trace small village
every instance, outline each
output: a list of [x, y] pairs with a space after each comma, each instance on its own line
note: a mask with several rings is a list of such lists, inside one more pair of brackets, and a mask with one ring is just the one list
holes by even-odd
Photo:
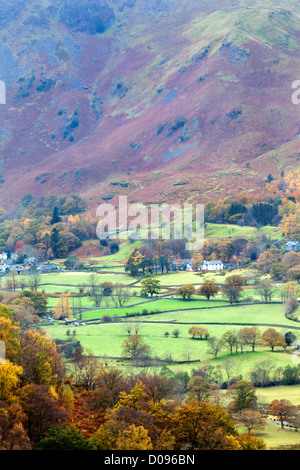
[[24, 258], [23, 262], [18, 262], [19, 258], [17, 253], [8, 254], [3, 252], [0, 256], [0, 276], [2, 276], [13, 272], [17, 274], [27, 274], [33, 271], [39, 274], [58, 271], [58, 268], [52, 263], [39, 263], [37, 259], [33, 257]]
[[[59, 270], [55, 264], [50, 262], [39, 263], [36, 257], [30, 257], [24, 258], [22, 262], [20, 262], [18, 253], [7, 253], [3, 252], [0, 256], [0, 276], [2, 276], [13, 272], [17, 274], [27, 274], [33, 271], [38, 274], [47, 273], [51, 273]], [[207, 260], [202, 261], [200, 267], [195, 269], [194, 266], [194, 262], [190, 259], [172, 259], [169, 264], [169, 270], [174, 271], [181, 270], [192, 271], [196, 270], [201, 271], [220, 271], [227, 268], [232, 268], [235, 266], [225, 264], [220, 260], [207, 261]]]

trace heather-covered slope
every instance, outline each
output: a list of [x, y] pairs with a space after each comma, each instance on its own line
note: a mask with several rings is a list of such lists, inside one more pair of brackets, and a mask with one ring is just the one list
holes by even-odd
[[235, 3], [225, 0], [204, 1], [192, 0], [116, 0], [112, 1], [62, 0], [8, 0], [0, 8], [0, 78], [7, 84], [7, 104], [0, 107], [1, 126], [0, 130], [1, 180], [0, 205], [7, 207], [14, 201], [28, 193], [35, 195], [77, 192], [90, 200], [93, 206], [104, 200], [112, 200], [119, 194], [129, 194], [132, 201], [173, 201], [184, 200], [204, 202], [240, 192], [257, 190], [269, 173], [276, 175], [285, 169], [299, 165], [299, 108], [291, 103], [292, 82], [300, 78], [300, 8], [297, 1], [244, 0]]

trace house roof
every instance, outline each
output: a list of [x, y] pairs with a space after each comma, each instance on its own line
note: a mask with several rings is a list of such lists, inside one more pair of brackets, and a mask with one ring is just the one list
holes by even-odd
[[221, 260], [210, 261], [206, 261], [206, 260], [201, 263], [203, 264], [213, 265], [218, 264], [223, 264]]

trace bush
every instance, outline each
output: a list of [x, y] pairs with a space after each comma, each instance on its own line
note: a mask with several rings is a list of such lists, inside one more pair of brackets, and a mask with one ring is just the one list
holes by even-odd
[[119, 250], [119, 244], [117, 242], [113, 241], [109, 243], [109, 247], [112, 254], [117, 253]]
[[113, 319], [110, 315], [106, 314], [102, 316], [101, 321], [108, 323], [108, 322], [112, 322], [113, 320]]
[[63, 426], [54, 426], [48, 430], [46, 435], [38, 444], [38, 449], [41, 450], [95, 450], [94, 446], [78, 431], [72, 427], [68, 427], [64, 424]]
[[172, 333], [172, 334], [176, 339], [180, 334], [180, 333], [179, 329], [175, 329]]

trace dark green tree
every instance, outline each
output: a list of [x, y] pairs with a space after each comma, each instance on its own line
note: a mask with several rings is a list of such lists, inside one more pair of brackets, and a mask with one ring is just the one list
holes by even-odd
[[54, 257], [58, 257], [59, 253], [59, 246], [60, 238], [58, 230], [54, 227], [51, 233], [50, 239], [50, 243], [51, 247]]
[[286, 333], [285, 332], [284, 338], [285, 336], [285, 341], [287, 345], [288, 346], [289, 346], [297, 339], [295, 335], [290, 331]]
[[59, 210], [57, 206], [54, 206], [52, 215], [51, 224], [53, 225], [61, 221], [61, 218], [59, 214]]

